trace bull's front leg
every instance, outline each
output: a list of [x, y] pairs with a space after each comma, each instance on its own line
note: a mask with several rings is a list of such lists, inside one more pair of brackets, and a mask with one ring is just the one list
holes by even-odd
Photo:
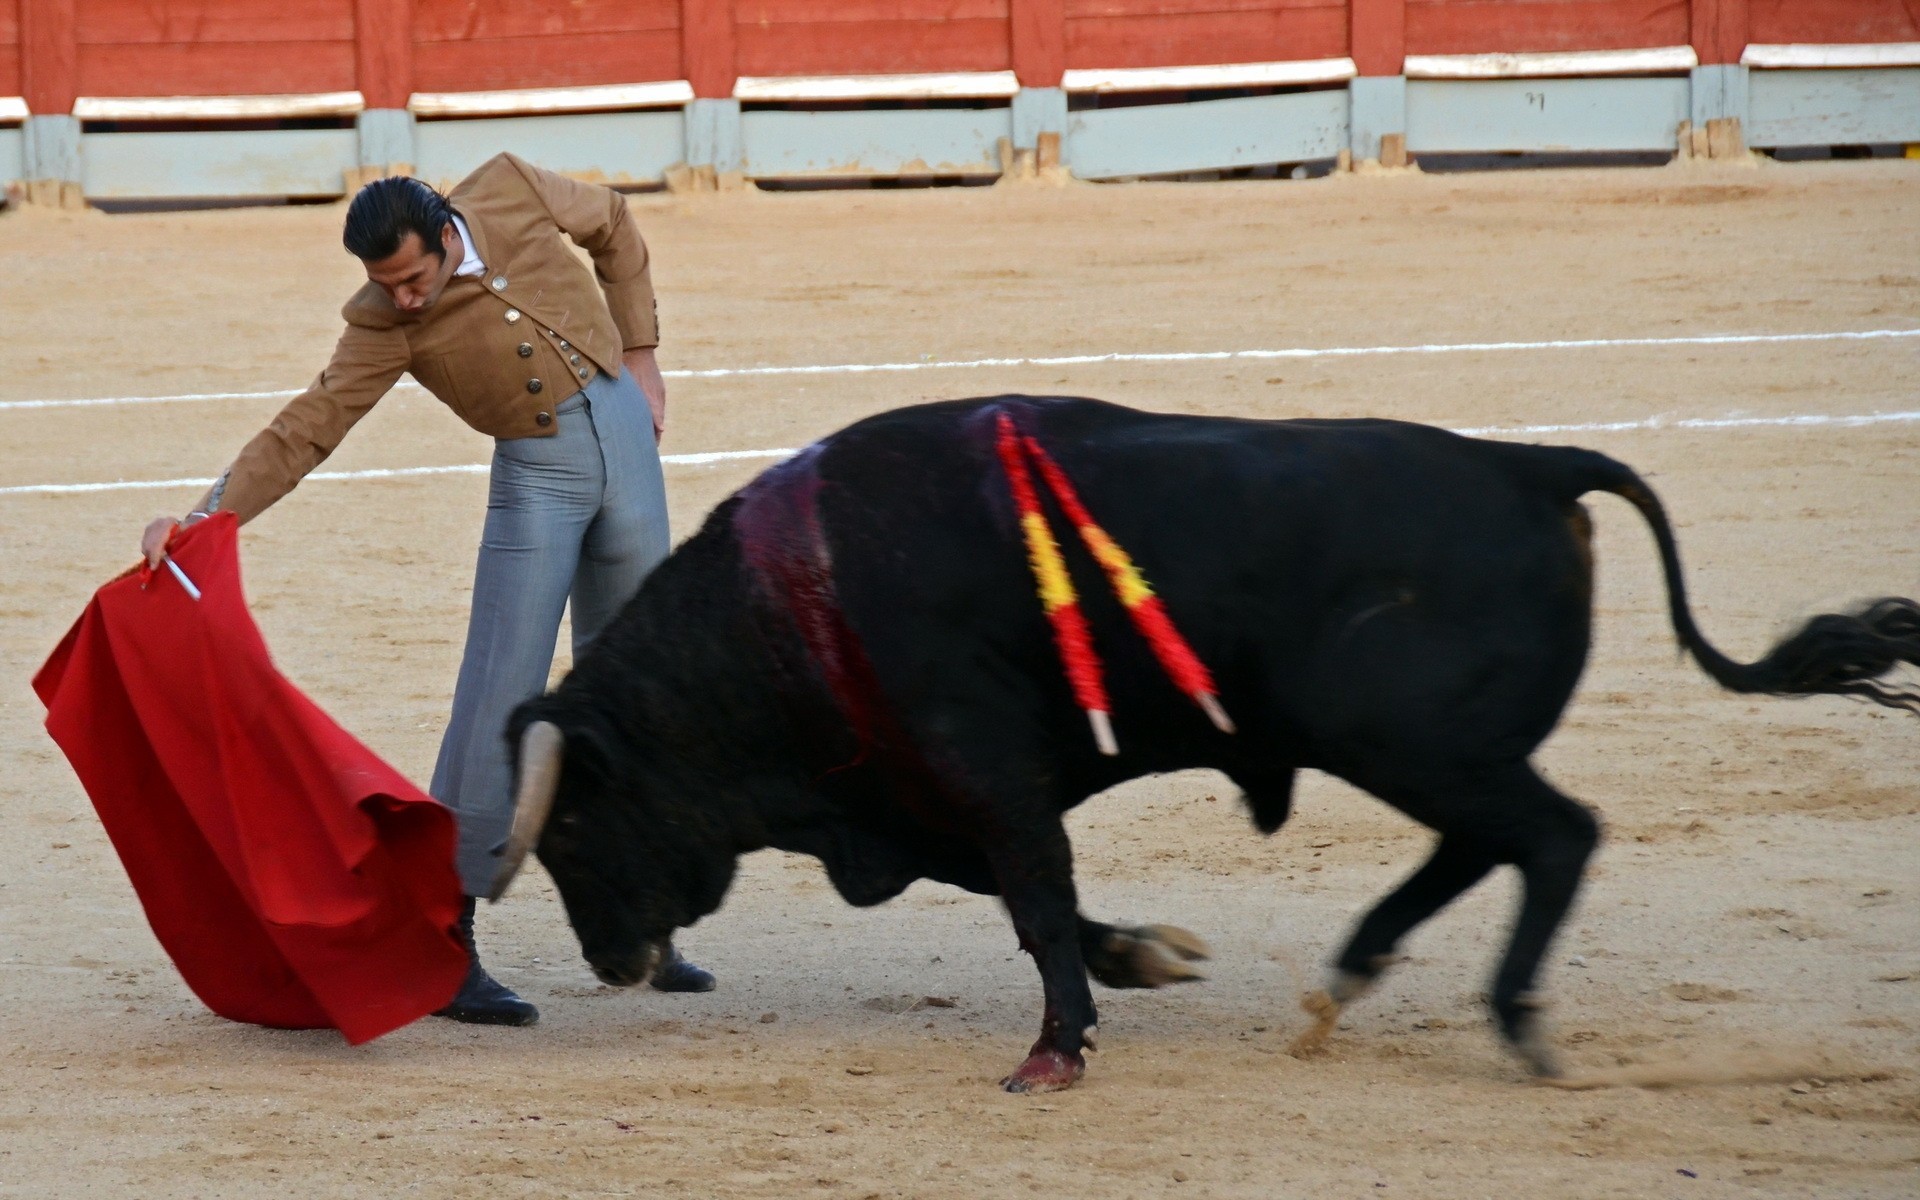
[[1081, 1078], [1085, 1069], [1084, 1050], [1094, 1047], [1097, 1019], [1081, 949], [1080, 926], [1071, 871], [1071, 849], [1064, 829], [1056, 823], [1039, 836], [1009, 837], [1004, 844], [1019, 848], [994, 854], [993, 863], [1003, 900], [1023, 949], [1033, 956], [1041, 976], [1045, 997], [1041, 1033], [1024, 1062], [1000, 1083], [1009, 1093], [1044, 1092], [1066, 1089]]

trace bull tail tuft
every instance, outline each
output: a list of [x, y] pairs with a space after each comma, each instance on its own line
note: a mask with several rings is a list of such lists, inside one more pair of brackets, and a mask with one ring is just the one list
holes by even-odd
[[1585, 451], [1577, 474], [1584, 490], [1605, 491], [1625, 499], [1642, 513], [1656, 541], [1667, 585], [1671, 621], [1680, 644], [1720, 686], [1739, 693], [1787, 696], [1847, 694], [1920, 715], [1920, 691], [1882, 681], [1901, 666], [1920, 666], [1920, 605], [1910, 598], [1888, 597], [1866, 602], [1850, 612], [1815, 615], [1756, 662], [1743, 664], [1727, 657], [1708, 642], [1695, 624], [1688, 603], [1676, 540], [1662, 502], [1637, 474], [1622, 463]]

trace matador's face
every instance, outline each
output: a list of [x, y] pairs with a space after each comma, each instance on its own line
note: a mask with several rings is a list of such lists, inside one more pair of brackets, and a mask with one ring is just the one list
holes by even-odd
[[384, 290], [402, 312], [417, 313], [427, 310], [437, 301], [464, 255], [464, 245], [450, 220], [443, 228], [439, 245], [430, 250], [417, 233], [410, 231], [403, 236], [397, 250], [384, 259], [363, 261], [368, 278]]

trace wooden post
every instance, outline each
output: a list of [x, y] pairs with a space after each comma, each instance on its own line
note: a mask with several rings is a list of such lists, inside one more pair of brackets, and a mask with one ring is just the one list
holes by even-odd
[[682, 69], [696, 97], [706, 99], [728, 99], [732, 97], [737, 79], [735, 24], [732, 0], [681, 0], [682, 44]]
[[1747, 43], [1749, 30], [1749, 0], [1690, 0], [1690, 38], [1700, 64], [1704, 66], [1737, 64]]
[[368, 109], [405, 109], [413, 89], [413, 40], [411, 0], [355, 0], [356, 79]]
[[61, 116], [71, 114], [79, 87], [77, 57], [76, 0], [19, 0], [20, 38], [19, 46], [22, 92], [30, 113], [39, 116]]
[[1350, 56], [1354, 59], [1359, 75], [1369, 77], [1402, 75], [1405, 55], [1406, 0], [1350, 0]]
[[1022, 88], [1059, 88], [1065, 69], [1065, 0], [1010, 0], [1010, 62]]

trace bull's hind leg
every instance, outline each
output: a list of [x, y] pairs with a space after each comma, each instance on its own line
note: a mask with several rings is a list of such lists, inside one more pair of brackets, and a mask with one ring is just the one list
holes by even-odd
[[1304, 996], [1301, 1004], [1314, 1023], [1293, 1042], [1291, 1052], [1300, 1057], [1319, 1049], [1334, 1030], [1344, 1007], [1368, 991], [1392, 960], [1395, 948], [1402, 937], [1483, 878], [1495, 864], [1495, 859], [1464, 837], [1444, 835], [1426, 863], [1367, 914], [1334, 964], [1325, 987]]
[[1502, 823], [1511, 843], [1513, 860], [1523, 875], [1522, 908], [1507, 951], [1495, 977], [1491, 1003], [1502, 1034], [1536, 1076], [1553, 1077], [1560, 1073], [1539, 1012], [1541, 1006], [1533, 989], [1539, 966], [1578, 891], [1587, 861], [1599, 842], [1599, 823], [1592, 813], [1542, 780], [1529, 765], [1521, 764], [1513, 774], [1501, 799], [1519, 810], [1512, 821]]
[[1577, 893], [1587, 861], [1598, 842], [1598, 823], [1590, 812], [1546, 783], [1524, 762], [1489, 772], [1477, 773], [1445, 788], [1425, 787], [1404, 806], [1441, 832], [1442, 841], [1426, 864], [1367, 915], [1336, 962], [1333, 979], [1326, 991], [1310, 994], [1303, 1002], [1316, 1024], [1294, 1044], [1296, 1053], [1311, 1049], [1331, 1031], [1342, 1007], [1367, 989], [1384, 968], [1400, 938], [1503, 862], [1518, 866], [1524, 882], [1521, 912], [1494, 982], [1490, 1004], [1503, 1037], [1537, 1076], [1558, 1074], [1533, 990], [1540, 962]]

